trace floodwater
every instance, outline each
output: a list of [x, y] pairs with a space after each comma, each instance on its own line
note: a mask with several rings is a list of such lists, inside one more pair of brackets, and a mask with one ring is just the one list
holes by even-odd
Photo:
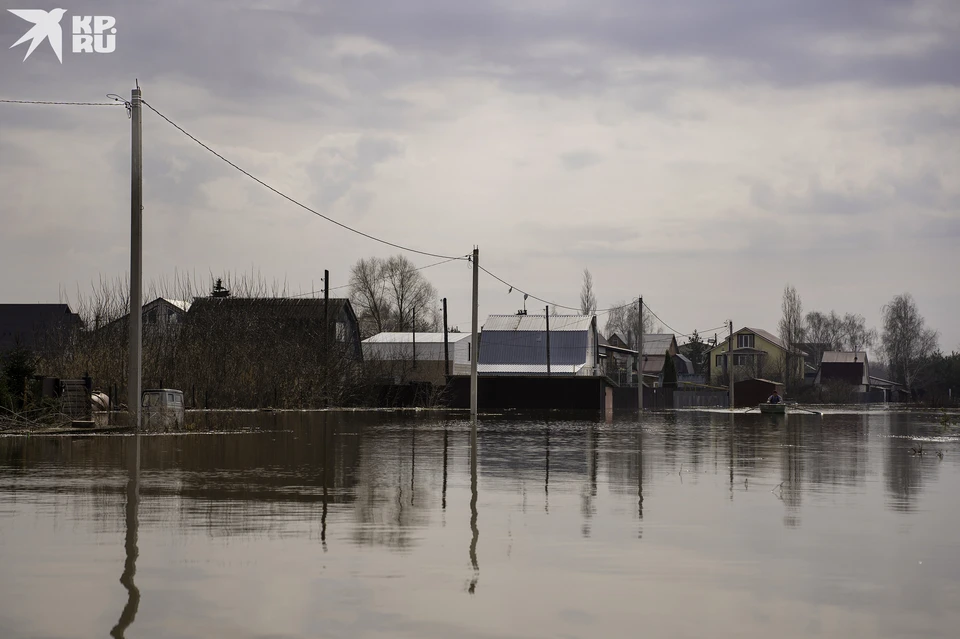
[[676, 412], [608, 422], [483, 418], [474, 450], [468, 421], [432, 413], [287, 413], [193, 414], [197, 431], [178, 435], [0, 437], [0, 637], [195, 637], [268, 638], [291, 637], [957, 637], [960, 632], [960, 446], [956, 429], [943, 431], [935, 413], [838, 411], [818, 416]]

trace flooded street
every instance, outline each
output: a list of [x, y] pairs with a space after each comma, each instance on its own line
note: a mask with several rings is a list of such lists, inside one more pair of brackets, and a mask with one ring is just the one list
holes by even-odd
[[677, 412], [611, 422], [483, 419], [472, 460], [470, 426], [464, 419], [428, 413], [248, 413], [192, 414], [197, 432], [178, 435], [55, 437], [0, 436], [0, 635], [6, 639], [42, 637], [704, 637], [956, 637], [960, 623], [960, 439], [940, 426], [936, 412], [855, 412], [851, 410], [816, 416]]

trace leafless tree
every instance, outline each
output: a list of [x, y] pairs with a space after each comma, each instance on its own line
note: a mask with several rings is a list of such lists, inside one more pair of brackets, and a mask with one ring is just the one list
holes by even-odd
[[912, 391], [915, 379], [922, 370], [927, 359], [938, 348], [938, 332], [925, 326], [925, 320], [919, 312], [912, 296], [908, 293], [895, 296], [888, 305], [882, 306], [883, 326], [882, 343], [886, 359], [897, 381], [904, 384]]
[[786, 348], [785, 358], [786, 356], [787, 379], [784, 384], [791, 385], [798, 382], [795, 361], [796, 357], [793, 353], [794, 345], [804, 341], [805, 330], [801, 299], [795, 288], [788, 284], [784, 289], [782, 301], [782, 317], [779, 323], [779, 330], [780, 336]]
[[582, 315], [591, 316], [596, 313], [597, 303], [596, 297], [593, 291], [593, 280], [592, 275], [588, 269], [584, 269], [583, 274], [583, 281], [580, 293], [580, 310]]
[[442, 320], [438, 308], [438, 296], [435, 288], [405, 256], [398, 255], [386, 259], [376, 258], [360, 259], [351, 270], [350, 287], [350, 299], [361, 323], [361, 333], [364, 338], [385, 331], [436, 331], [442, 326]]
[[846, 313], [842, 321], [844, 344], [847, 349], [852, 352], [858, 352], [870, 348], [876, 343], [877, 337], [877, 330], [872, 328], [867, 329], [865, 323], [865, 318], [860, 314]]
[[[608, 337], [615, 333], [619, 335], [627, 344], [628, 348], [635, 348], [637, 343], [638, 309], [638, 302], [631, 302], [621, 301], [615, 303], [608, 314], [603, 333]], [[644, 313], [644, 334], [654, 333], [654, 319], [650, 313]]]

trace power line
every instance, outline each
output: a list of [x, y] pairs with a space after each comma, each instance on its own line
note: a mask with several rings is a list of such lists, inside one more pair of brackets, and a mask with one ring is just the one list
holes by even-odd
[[[480, 264], [478, 268], [485, 273], [510, 288], [524, 294], [528, 297], [548, 305], [558, 308], [580, 312], [580, 307], [575, 307], [556, 303], [542, 298], [532, 294], [507, 281], [496, 275]], [[617, 306], [605, 309], [594, 310], [594, 314], [599, 315], [630, 306], [638, 300], [635, 299], [630, 302]]]
[[[461, 257], [455, 257], [444, 260], [409, 270], [404, 273], [411, 273], [458, 260], [464, 259], [466, 256]], [[323, 289], [290, 296], [292, 298], [304, 297], [315, 294], [323, 294]], [[346, 284], [335, 287], [332, 287], [328, 290], [332, 291], [350, 287], [350, 284]], [[388, 280], [390, 276], [384, 276], [377, 280], [377, 282], [382, 282]]]
[[[649, 306], [645, 301], [644, 303], [644, 307], [662, 324], [667, 328], [674, 332], [674, 334], [683, 337], [691, 337], [694, 333], [682, 333], [676, 329], [672, 327], [660, 318]], [[707, 332], [719, 329], [725, 327], [725, 325], [714, 328], [707, 329], [702, 332]], [[696, 331], [699, 335], [701, 331]]]
[[41, 105], [83, 106], [124, 106], [124, 103], [110, 102], [79, 102], [57, 101], [22, 100], [21, 100], [0, 99], [0, 103], [20, 104]]
[[145, 100], [141, 100], [142, 103], [172, 126], [209, 152], [227, 164], [264, 187], [299, 207], [325, 220], [353, 233], [383, 244], [405, 251], [427, 256], [450, 260], [466, 259], [460, 256], [452, 256], [419, 250], [385, 240], [342, 223], [302, 203], [255, 176], [228, 159], [188, 132], [159, 111]]

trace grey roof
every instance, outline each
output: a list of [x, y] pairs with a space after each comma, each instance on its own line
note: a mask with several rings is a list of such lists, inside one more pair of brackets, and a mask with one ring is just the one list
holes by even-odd
[[[545, 315], [489, 315], [483, 326], [483, 331], [545, 331], [547, 322]], [[586, 331], [590, 329], [595, 318], [594, 316], [571, 315], [557, 315], [549, 317], [549, 324], [550, 332], [579, 331]]]
[[[478, 364], [504, 365], [509, 364], [536, 365], [546, 366], [546, 331], [497, 331], [483, 330], [480, 336], [480, 350]], [[550, 364], [565, 365], [585, 364], [586, 360], [588, 341], [588, 333], [584, 331], [567, 331], [554, 334], [551, 329], [550, 342]]]
[[58, 303], [54, 304], [0, 304], [0, 349], [11, 348], [19, 344], [28, 348], [36, 345], [36, 341], [45, 331], [80, 327], [82, 322], [78, 314], [72, 312], [68, 304]]
[[[229, 297], [222, 298], [206, 297], [198, 297], [193, 300], [187, 316], [193, 317], [214, 312], [257, 313], [272, 317], [280, 317], [290, 319], [315, 319], [323, 317], [325, 300], [321, 298], [251, 298]], [[331, 320], [345, 309], [355, 320], [356, 316], [348, 299], [342, 298], [329, 298]]]
[[643, 351], [644, 355], [663, 355], [671, 347], [675, 338], [673, 333], [656, 333], [652, 334], [643, 334]]
[[[412, 343], [414, 340], [412, 332], [382, 332], [363, 340], [363, 344], [405, 344]], [[444, 334], [441, 332], [416, 332], [416, 343], [444, 343]], [[470, 333], [448, 333], [448, 339], [449, 343], [456, 343], [463, 340], [472, 338]]]

